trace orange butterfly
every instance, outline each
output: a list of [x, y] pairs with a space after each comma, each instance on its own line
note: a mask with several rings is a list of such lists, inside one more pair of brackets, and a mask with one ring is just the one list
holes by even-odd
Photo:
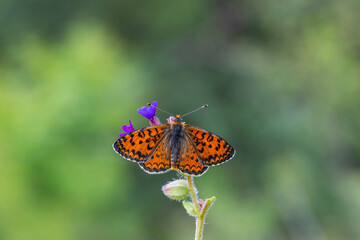
[[119, 154], [126, 159], [137, 162], [147, 173], [162, 173], [170, 170], [179, 170], [185, 174], [196, 175], [201, 175], [207, 170], [209, 166], [215, 166], [231, 159], [235, 154], [234, 148], [226, 141], [217, 135], [201, 129], [184, 123], [180, 117], [180, 115], [176, 115], [174, 122], [156, 126], [147, 127], [133, 131], [119, 138], [113, 145], [114, 150]]

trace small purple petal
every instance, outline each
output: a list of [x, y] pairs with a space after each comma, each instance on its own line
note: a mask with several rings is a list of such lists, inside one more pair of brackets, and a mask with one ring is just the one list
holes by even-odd
[[153, 117], [155, 116], [157, 105], [157, 101], [155, 101], [150, 105], [152, 106], [145, 106], [139, 109], [138, 110], [137, 112], [143, 116], [149, 119], [149, 120]]
[[121, 133], [119, 136], [121, 137], [127, 134], [128, 133], [129, 133], [135, 130], [131, 122], [131, 120], [129, 120], [129, 125], [124, 125], [123, 127], [123, 131], [126, 133]]
[[125, 125], [123, 126], [123, 130], [127, 133], [132, 131], [135, 130], [131, 122], [131, 120], [129, 120], [129, 125]]

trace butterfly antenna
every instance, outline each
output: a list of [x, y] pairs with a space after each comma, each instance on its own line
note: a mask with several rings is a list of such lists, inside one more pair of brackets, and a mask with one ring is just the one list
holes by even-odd
[[209, 106], [207, 105], [209, 104], [206, 104], [194, 110], [183, 115], [180, 116], [183, 117], [190, 114], [202, 109]]
[[[175, 116], [175, 115], [168, 112], [158, 107], [155, 108], [161, 111], [170, 115], [171, 116]], [[152, 104], [148, 103], [147, 102], [147, 106], [154, 106]]]

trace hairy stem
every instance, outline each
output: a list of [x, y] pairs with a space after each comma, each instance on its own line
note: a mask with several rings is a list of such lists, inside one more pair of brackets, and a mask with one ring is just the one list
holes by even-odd
[[196, 210], [197, 216], [198, 216], [201, 210], [198, 202], [197, 191], [194, 185], [193, 178], [192, 176], [186, 175], [185, 176], [187, 179], [189, 189], [190, 193], [194, 206]]
[[202, 218], [198, 216], [197, 215], [196, 221], [196, 225], [195, 240], [200, 240], [202, 239], [204, 224], [204, 218]]
[[198, 201], [197, 192], [197, 191], [194, 185], [193, 178], [192, 176], [184, 175], [187, 180], [190, 193], [194, 206], [196, 210], [196, 223], [195, 240], [202, 240], [204, 225], [206, 214], [208, 210], [215, 198], [214, 196], [211, 198], [206, 200], [203, 206], [200, 206]]

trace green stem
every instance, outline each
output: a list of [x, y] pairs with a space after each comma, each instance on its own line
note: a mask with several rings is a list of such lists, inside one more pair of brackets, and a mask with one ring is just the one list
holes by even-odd
[[215, 198], [214, 196], [211, 198], [206, 200], [203, 206], [201, 208], [198, 201], [197, 192], [197, 191], [194, 185], [193, 178], [192, 176], [184, 175], [188, 181], [188, 185], [190, 193], [194, 206], [196, 210], [197, 217], [196, 218], [196, 223], [195, 240], [201, 240], [203, 235], [203, 231], [206, 214], [208, 210]]
[[199, 205], [197, 195], [197, 191], [194, 185], [193, 181], [193, 177], [189, 175], [185, 175], [185, 176], [187, 179], [189, 189], [190, 193], [194, 206], [196, 210], [197, 216], [198, 216], [201, 210]]
[[198, 216], [197, 215], [196, 221], [196, 225], [195, 240], [201, 240], [202, 238], [204, 225], [204, 221], [205, 219]]

